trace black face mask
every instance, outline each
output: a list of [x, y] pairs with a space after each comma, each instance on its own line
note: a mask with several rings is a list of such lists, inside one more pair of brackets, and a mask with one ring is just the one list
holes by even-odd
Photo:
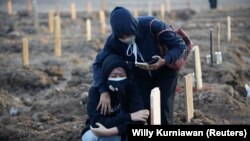
[[120, 94], [125, 93], [125, 89], [127, 82], [127, 77], [120, 77], [116, 78], [108, 78], [108, 80], [107, 84], [109, 89], [113, 92], [117, 94]]

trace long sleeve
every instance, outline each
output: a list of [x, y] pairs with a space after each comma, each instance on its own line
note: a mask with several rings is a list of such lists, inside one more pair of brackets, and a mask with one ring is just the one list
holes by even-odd
[[157, 39], [161, 44], [165, 44], [167, 46], [168, 50], [164, 56], [166, 63], [171, 64], [175, 63], [176, 59], [177, 60], [182, 56], [184, 52], [187, 47], [184, 41], [179, 35], [172, 31], [172, 28], [166, 24], [159, 20], [155, 20], [152, 24], [152, 26], [151, 28], [153, 33]]
[[100, 92], [98, 92], [97, 88], [93, 87], [91, 87], [89, 92], [89, 96], [87, 108], [87, 112], [90, 120], [90, 125], [94, 127], [95, 127], [95, 123], [99, 122], [99, 123], [103, 124], [106, 128], [109, 128], [117, 126], [122, 124], [127, 121], [131, 121], [131, 118], [129, 113], [117, 113], [113, 115], [105, 115], [105, 116], [100, 114], [100, 113], [96, 108], [98, 104], [100, 96], [100, 94], [96, 94]]
[[128, 102], [129, 106], [129, 109], [128, 109], [130, 113], [134, 112], [144, 109], [142, 98], [139, 90], [138, 89], [138, 88], [135, 83], [131, 82], [130, 81], [128, 92], [129, 96], [127, 97], [129, 97], [128, 101], [129, 103]]
[[97, 55], [94, 62], [92, 66], [93, 70], [93, 86], [98, 88], [98, 90], [100, 94], [106, 91], [107, 91], [107, 87], [106, 89], [105, 84], [103, 84], [101, 71], [102, 63], [105, 58], [108, 54], [108, 52], [103, 49], [97, 54]]

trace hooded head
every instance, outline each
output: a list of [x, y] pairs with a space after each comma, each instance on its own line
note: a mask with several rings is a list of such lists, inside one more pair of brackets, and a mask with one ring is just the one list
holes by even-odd
[[115, 7], [112, 11], [110, 17], [110, 22], [113, 34], [114, 34], [115, 38], [118, 38], [123, 35], [138, 35], [138, 22], [132, 15], [128, 10], [122, 7]]
[[[125, 88], [128, 80], [129, 72], [128, 67], [125, 61], [119, 56], [113, 54], [108, 56], [107, 56], [104, 61], [102, 67], [102, 75], [104, 83], [108, 85], [106, 86], [112, 91], [115, 93], [125, 92]], [[125, 70], [126, 75], [115, 77], [111, 77], [111, 73], [115, 68], [119, 68]]]

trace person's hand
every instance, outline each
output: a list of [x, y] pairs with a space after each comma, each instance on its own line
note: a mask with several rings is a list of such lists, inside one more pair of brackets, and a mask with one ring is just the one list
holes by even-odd
[[157, 56], [153, 56], [152, 58], [156, 58], [159, 60], [153, 64], [149, 64], [149, 66], [148, 70], [150, 71], [159, 69], [160, 67], [165, 65], [166, 61], [164, 58], [160, 58], [162, 57], [155, 55]]
[[102, 115], [110, 114], [111, 110], [111, 100], [110, 96], [108, 92], [105, 92], [101, 94], [98, 106], [97, 107], [97, 111], [100, 107], [101, 108], [100, 111]]
[[149, 114], [149, 110], [141, 110], [130, 114], [132, 121], [141, 121], [146, 122], [148, 118]]
[[95, 128], [94, 129], [91, 125], [90, 127], [93, 133], [97, 136], [109, 136], [109, 132], [107, 128], [105, 127], [100, 123], [96, 123], [96, 125], [99, 127]]

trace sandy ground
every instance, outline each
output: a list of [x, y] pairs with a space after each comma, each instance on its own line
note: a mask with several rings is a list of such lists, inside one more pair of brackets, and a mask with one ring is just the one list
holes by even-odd
[[[39, 29], [34, 29], [32, 22], [32, 16], [22, 11], [10, 17], [4, 12], [0, 13], [0, 34], [0, 141], [25, 141], [30, 140], [41, 141], [45, 140], [76, 141], [80, 141], [80, 134], [87, 116], [86, 111], [87, 93], [92, 81], [92, 74], [91, 65], [97, 52], [102, 46], [106, 36], [99, 33], [100, 25], [97, 12], [93, 16], [93, 40], [86, 42], [85, 35], [85, 27], [86, 13], [78, 13], [79, 17], [74, 21], [70, 20], [70, 15], [66, 12], [62, 13], [62, 57], [55, 57], [53, 47], [53, 34], [48, 32], [47, 19], [47, 14], [39, 14]], [[179, 26], [188, 32], [194, 43], [200, 47], [201, 53], [202, 69], [204, 86], [202, 90], [194, 90], [194, 117], [190, 123], [187, 123], [185, 119], [186, 115], [184, 88], [184, 81], [183, 77], [187, 74], [193, 72], [193, 60], [191, 54], [187, 66], [180, 73], [178, 86], [175, 103], [175, 124], [199, 124], [203, 125], [218, 124], [250, 124], [250, 99], [246, 98], [245, 84], [250, 81], [250, 48], [249, 44], [250, 40], [248, 33], [250, 29], [249, 16], [250, 18], [250, 7], [245, 8], [220, 8], [217, 10], [204, 10], [200, 12], [188, 10], [175, 10], [170, 14], [167, 15], [167, 22], [175, 26]], [[223, 64], [211, 66], [206, 63], [205, 55], [209, 54], [209, 28], [214, 28], [214, 47], [216, 47], [216, 26], [217, 22], [221, 22], [221, 50], [223, 58]], [[30, 66], [22, 67], [22, 50], [21, 37], [29, 37], [30, 41]], [[226, 33], [226, 17], [231, 15], [232, 21], [232, 38], [231, 42], [227, 42]], [[154, 12], [156, 16], [159, 12]]]
[[[87, 6], [89, 2], [91, 2], [92, 8], [93, 11], [97, 11], [101, 9], [103, 5], [107, 11], [111, 11], [114, 7], [115, 6], [120, 5], [125, 6], [131, 9], [131, 10], [135, 10], [136, 9], [140, 11], [148, 8], [148, 4], [151, 3], [154, 10], [158, 10], [160, 9], [160, 5], [166, 3], [167, 0], [144, 0], [140, 1], [128, 0], [124, 1], [124, 0], [74, 0], [36, 0], [37, 4], [37, 11], [42, 12], [47, 12], [56, 8], [57, 7], [59, 7], [61, 11], [68, 12], [70, 11], [70, 4], [72, 3], [76, 3], [76, 6], [77, 10], [83, 12], [83, 11], [87, 11]], [[171, 5], [170, 9], [181, 9], [188, 8], [189, 6], [188, 1], [190, 1], [190, 6], [197, 11], [208, 10], [209, 8], [209, 0], [169, 0]], [[221, 8], [243, 7], [247, 7], [250, 5], [250, 1], [248, 0], [218, 0], [218, 7]], [[19, 10], [27, 9], [27, 1], [29, 0], [12, 0], [13, 2], [13, 6], [14, 12], [21, 11]], [[7, 1], [8, 0], [0, 0], [0, 9], [5, 10], [7, 9], [6, 5]]]

